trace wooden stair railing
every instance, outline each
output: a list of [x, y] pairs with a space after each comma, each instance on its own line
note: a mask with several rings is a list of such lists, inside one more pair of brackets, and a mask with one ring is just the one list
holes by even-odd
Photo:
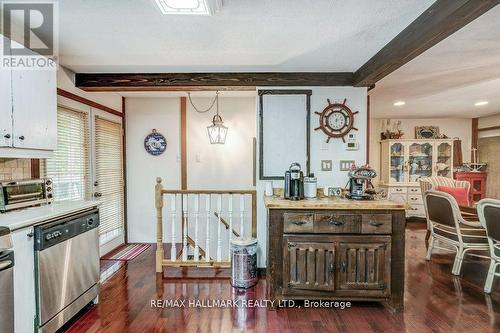
[[[155, 205], [157, 213], [157, 239], [156, 262], [156, 272], [162, 272], [164, 266], [181, 267], [185, 266], [206, 267], [230, 267], [230, 243], [233, 238], [246, 235], [256, 237], [256, 190], [167, 190], [163, 188], [162, 180], [159, 176], [156, 180], [155, 193]], [[170, 259], [165, 258], [164, 251], [163, 226], [163, 211], [165, 198], [169, 208], [170, 244], [167, 243], [171, 250]], [[177, 252], [176, 233], [176, 227], [179, 223], [182, 238], [181, 249]], [[223, 199], [227, 199], [227, 219], [222, 217], [223, 207]], [[251, 206], [246, 211], [245, 203], [247, 198], [251, 198]], [[204, 236], [199, 232], [200, 225], [205, 227]], [[194, 234], [189, 234], [190, 227], [194, 222]], [[239, 233], [234, 228], [235, 222], [239, 222]], [[211, 254], [211, 245], [216, 246], [215, 254]], [[193, 249], [195, 254], [188, 256], [188, 249]], [[235, 197], [239, 197], [239, 204], [234, 205]], [[251, 221], [251, 232], [248, 227], [247, 219]], [[212, 213], [212, 204], [216, 205], [216, 211]], [[188, 202], [191, 197], [193, 205], [188, 206]], [[181, 211], [178, 211], [177, 203], [180, 202]], [[227, 241], [221, 241], [224, 235]], [[217, 222], [213, 224], [214, 215]], [[204, 206], [204, 210], [200, 210], [200, 206]], [[188, 211], [194, 207], [194, 211]], [[216, 236], [212, 237], [214, 232]]]

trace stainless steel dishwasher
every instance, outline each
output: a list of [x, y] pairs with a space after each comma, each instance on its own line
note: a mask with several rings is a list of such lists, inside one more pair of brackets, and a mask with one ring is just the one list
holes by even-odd
[[12, 247], [12, 241], [9, 228], [4, 227], [0, 227], [0, 332], [5, 333], [14, 333], [14, 306], [13, 283], [14, 251], [10, 250]]
[[54, 332], [62, 326], [85, 306], [97, 298], [99, 290], [99, 241], [98, 233], [99, 219], [98, 210], [95, 209], [49, 222], [35, 228], [35, 282], [37, 294], [37, 319], [39, 332]]

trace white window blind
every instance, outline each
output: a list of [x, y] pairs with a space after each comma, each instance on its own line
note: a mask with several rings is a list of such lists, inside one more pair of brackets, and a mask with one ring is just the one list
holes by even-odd
[[90, 158], [89, 154], [90, 148], [89, 119], [87, 113], [75, 111], [66, 108], [58, 107], [57, 123], [58, 141], [57, 149], [52, 158], [47, 159], [42, 167], [41, 173], [53, 179], [53, 193], [55, 201], [78, 200], [88, 198], [89, 194], [90, 172]]
[[123, 179], [122, 132], [121, 124], [97, 116], [95, 120], [95, 153], [96, 177], [97, 185], [95, 190], [101, 193], [100, 220], [100, 227], [99, 232], [101, 235], [108, 234], [113, 231], [123, 228], [124, 212], [124, 183]]

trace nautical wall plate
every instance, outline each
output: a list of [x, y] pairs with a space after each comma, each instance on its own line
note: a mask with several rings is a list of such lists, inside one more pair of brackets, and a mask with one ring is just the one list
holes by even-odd
[[146, 151], [150, 154], [156, 156], [160, 155], [166, 150], [167, 144], [166, 138], [161, 134], [156, 131], [156, 129], [153, 129], [151, 133], [146, 136], [144, 140], [144, 146]]

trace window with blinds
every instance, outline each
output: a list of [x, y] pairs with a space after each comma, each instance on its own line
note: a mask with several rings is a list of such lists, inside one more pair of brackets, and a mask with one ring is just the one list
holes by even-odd
[[124, 212], [124, 192], [122, 142], [122, 129], [120, 124], [97, 116], [95, 119], [95, 158], [96, 192], [101, 193], [100, 220], [100, 227], [99, 232], [101, 236], [101, 243], [103, 236], [115, 233], [123, 228]]
[[60, 107], [58, 107], [57, 123], [58, 141], [58, 145], [53, 157], [46, 160], [42, 167], [41, 173], [53, 179], [53, 193], [55, 201], [79, 200], [88, 198], [89, 194], [90, 174], [90, 148], [89, 117], [87, 113], [72, 110]]

